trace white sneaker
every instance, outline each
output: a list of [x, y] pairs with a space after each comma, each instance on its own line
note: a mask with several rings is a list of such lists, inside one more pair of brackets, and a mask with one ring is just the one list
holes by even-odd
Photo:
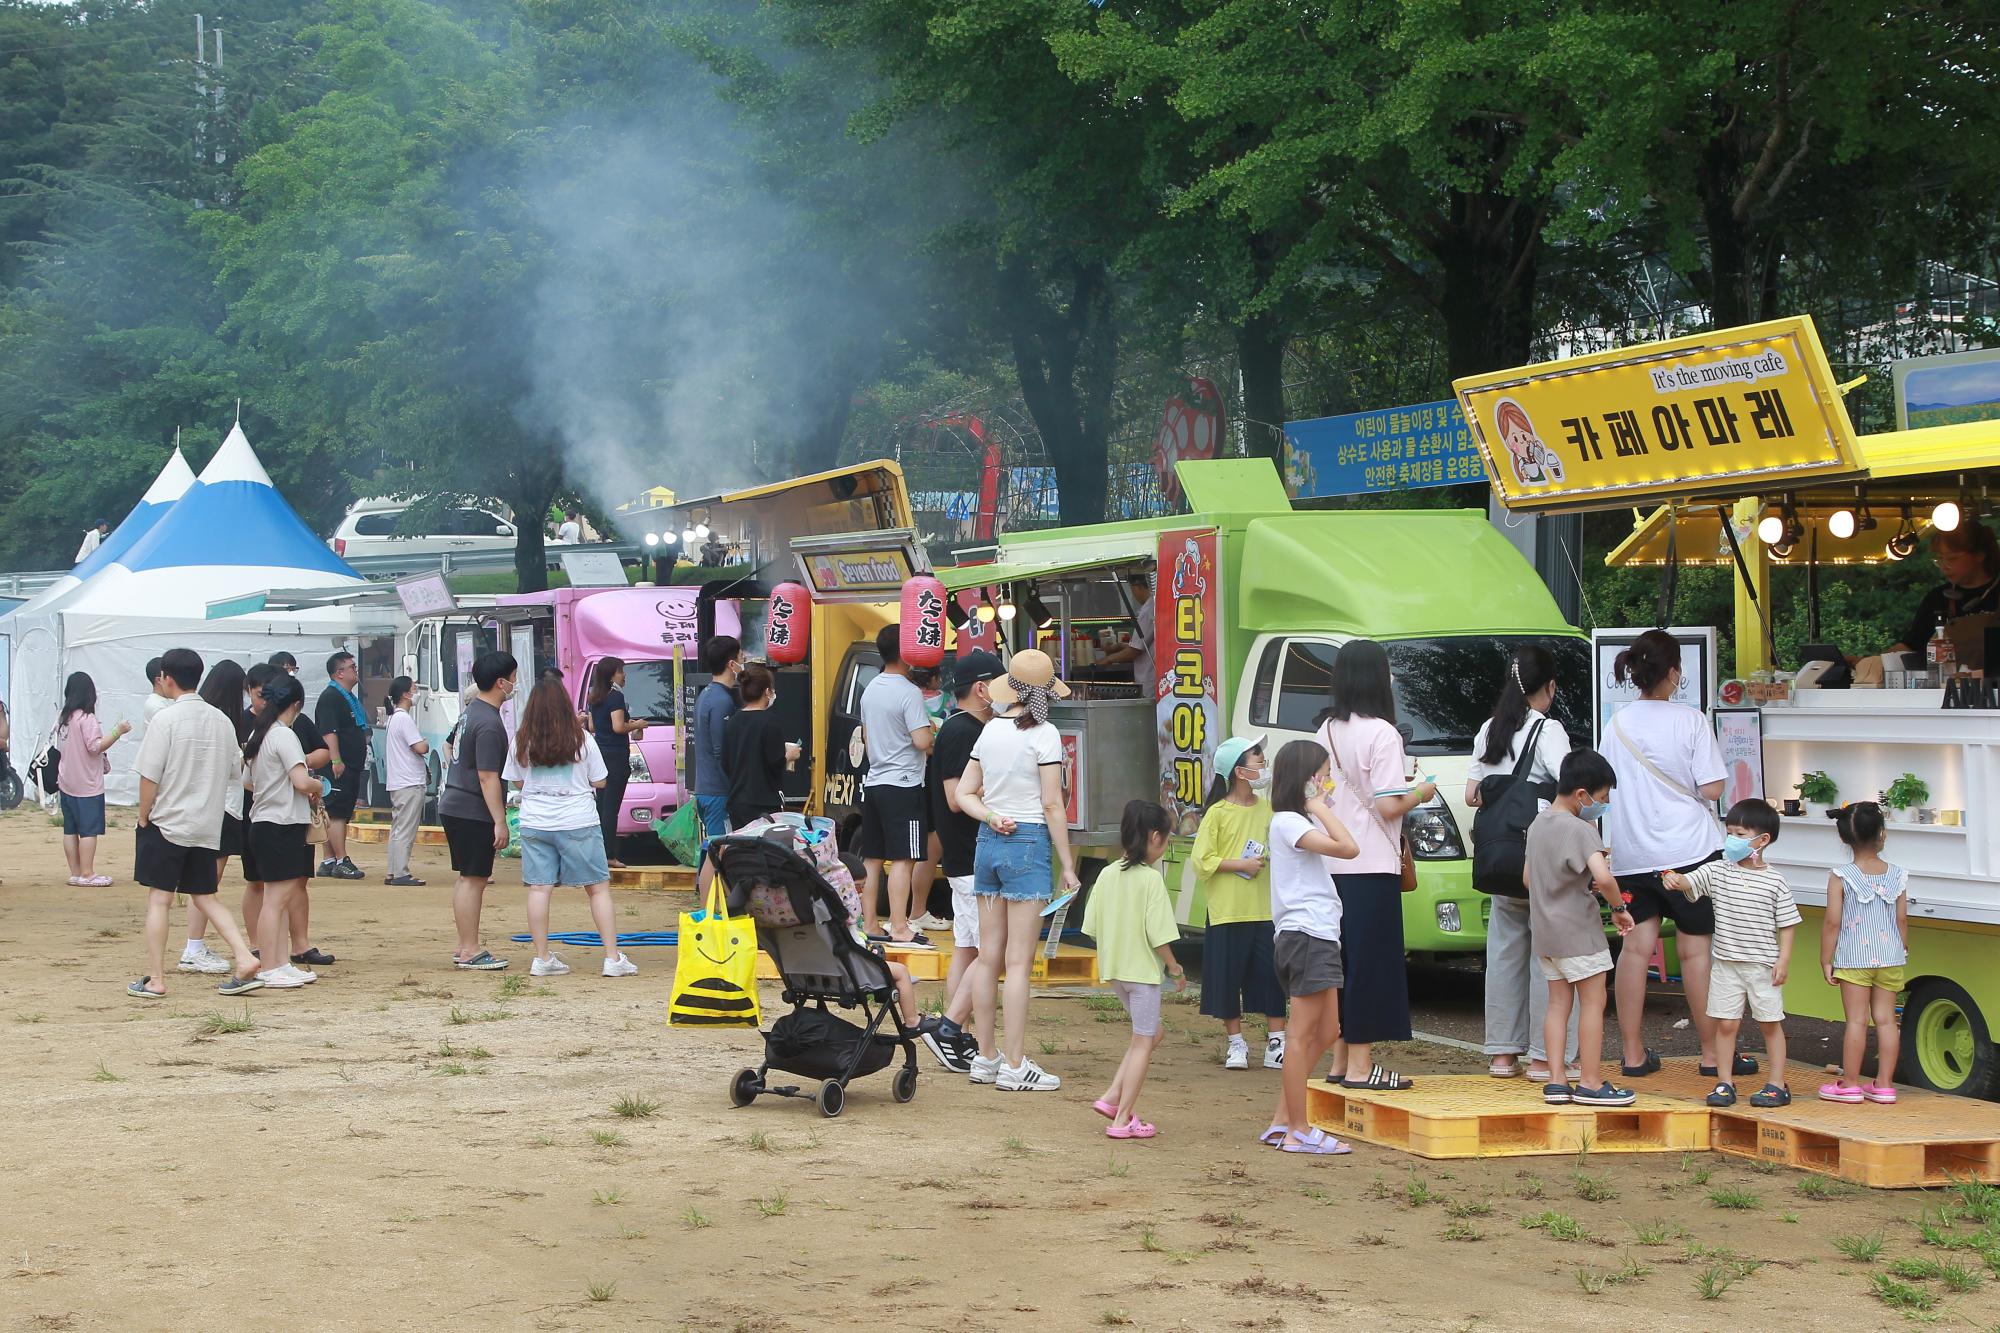
[[1000, 1065], [997, 1086], [1002, 1091], [1055, 1091], [1061, 1087], [1060, 1079], [1044, 1070], [1032, 1060], [1026, 1058], [1019, 1066]]
[[1282, 1070], [1287, 1040], [1282, 1032], [1268, 1035], [1263, 1062], [1266, 1069]]
[[1002, 1065], [1000, 1057], [987, 1058], [981, 1055], [974, 1055], [970, 1061], [969, 1080], [975, 1084], [991, 1085], [998, 1082]]
[[1239, 1034], [1230, 1036], [1226, 1040], [1224, 1068], [1230, 1070], [1246, 1070], [1248, 1066], [1248, 1048], [1246, 1039]]
[[266, 988], [276, 989], [301, 988], [308, 983], [288, 964], [287, 966], [258, 972], [256, 977]]
[[530, 973], [532, 977], [541, 977], [568, 974], [572, 970], [561, 960], [560, 956], [552, 952], [546, 960], [539, 957], [534, 958], [531, 964]]
[[184, 953], [177, 966], [179, 971], [214, 975], [226, 974], [233, 970], [231, 963], [204, 947], [193, 953]]
[[287, 963], [281, 970], [288, 972], [298, 977], [303, 984], [312, 984], [318, 980], [318, 974], [310, 969], [301, 967], [295, 964]]
[[911, 925], [914, 930], [924, 931], [949, 932], [952, 928], [952, 923], [938, 917], [932, 913], [927, 912], [922, 916], [912, 919]]
[[613, 978], [636, 975], [639, 969], [621, 953], [616, 959], [603, 962], [602, 975], [608, 978]]

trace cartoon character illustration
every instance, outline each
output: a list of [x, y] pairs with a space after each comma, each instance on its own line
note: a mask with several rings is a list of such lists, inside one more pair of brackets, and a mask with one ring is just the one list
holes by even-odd
[[1184, 549], [1175, 559], [1171, 583], [1172, 594], [1176, 598], [1187, 596], [1200, 596], [1205, 593], [1206, 581], [1201, 572], [1202, 560], [1198, 541], [1190, 537], [1185, 543]]
[[1502, 398], [1495, 407], [1495, 424], [1510, 455], [1516, 481], [1523, 486], [1536, 486], [1564, 481], [1564, 469], [1556, 453], [1540, 440], [1525, 409], [1515, 400]]

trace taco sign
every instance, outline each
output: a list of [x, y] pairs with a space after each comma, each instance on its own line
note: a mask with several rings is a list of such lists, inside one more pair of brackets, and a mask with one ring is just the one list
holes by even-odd
[[1766, 479], [1774, 490], [1858, 472], [1853, 432], [1810, 319], [1789, 319], [1456, 380], [1453, 386], [1500, 502], [1510, 509], [1611, 507], [1645, 496], [1742, 489], [1746, 479]]

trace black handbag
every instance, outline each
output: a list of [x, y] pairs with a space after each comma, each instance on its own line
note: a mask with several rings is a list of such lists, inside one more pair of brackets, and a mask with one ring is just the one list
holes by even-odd
[[1512, 773], [1487, 775], [1479, 785], [1481, 804], [1475, 814], [1472, 833], [1473, 851], [1472, 883], [1475, 889], [1490, 895], [1524, 899], [1528, 896], [1524, 878], [1527, 830], [1540, 813], [1541, 803], [1554, 797], [1554, 782], [1529, 782], [1525, 776], [1532, 768], [1544, 719], [1539, 719], [1526, 739]]
[[61, 755], [59, 744], [52, 743], [37, 759], [31, 760], [28, 771], [29, 780], [47, 796], [53, 797], [59, 794], [59, 774]]

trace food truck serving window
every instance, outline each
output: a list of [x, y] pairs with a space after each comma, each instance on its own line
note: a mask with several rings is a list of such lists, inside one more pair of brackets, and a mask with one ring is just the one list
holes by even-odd
[[[1468, 752], [1480, 726], [1492, 715], [1514, 647], [1524, 642], [1541, 643], [1556, 654], [1558, 684], [1553, 712], [1574, 739], [1589, 737], [1590, 659], [1587, 641], [1557, 636], [1461, 636], [1386, 641], [1398, 714], [1411, 753], [1460, 754]], [[1330, 678], [1339, 645], [1329, 640], [1296, 638], [1270, 642], [1257, 672], [1253, 711], [1260, 723], [1293, 732], [1311, 732], [1328, 704]]]

